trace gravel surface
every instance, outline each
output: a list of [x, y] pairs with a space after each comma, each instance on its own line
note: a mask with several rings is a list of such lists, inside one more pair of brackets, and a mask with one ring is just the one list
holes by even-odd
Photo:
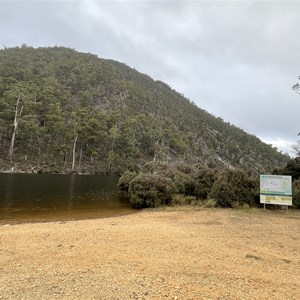
[[0, 225], [0, 299], [26, 300], [69, 299], [110, 299], [114, 300], [137, 299], [268, 299], [300, 299], [300, 211], [291, 211], [287, 214], [282, 211], [199, 209], [182, 209], [148, 210], [132, 215], [105, 219], [11, 225]]

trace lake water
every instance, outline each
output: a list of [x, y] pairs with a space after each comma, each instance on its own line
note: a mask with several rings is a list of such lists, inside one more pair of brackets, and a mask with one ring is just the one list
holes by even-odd
[[136, 212], [130, 206], [128, 196], [119, 192], [117, 185], [118, 177], [112, 176], [69, 175], [16, 174], [0, 174], [0, 223], [5, 224], [66, 220], [108, 217], [133, 213]]

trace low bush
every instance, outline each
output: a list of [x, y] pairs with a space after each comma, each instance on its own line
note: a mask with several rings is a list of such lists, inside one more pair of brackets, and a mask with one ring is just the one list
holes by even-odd
[[187, 194], [186, 189], [193, 180], [191, 176], [192, 167], [184, 164], [169, 164], [164, 162], [160, 162], [152, 161], [144, 165], [141, 170], [141, 173], [146, 174], [155, 174], [164, 177], [169, 178], [173, 183], [177, 189], [176, 193], [183, 194]]
[[172, 181], [176, 188], [176, 193], [181, 194], [189, 195], [187, 192], [189, 185], [193, 183], [193, 181], [192, 177], [188, 174], [181, 172], [177, 167], [173, 166], [166, 170], [162, 175], [163, 176], [168, 178]]
[[130, 201], [133, 207], [138, 208], [153, 207], [157, 207], [163, 205], [169, 204], [171, 202], [172, 196], [176, 191], [176, 188], [172, 182], [171, 179], [157, 174], [147, 174], [141, 173], [131, 180], [129, 185]]
[[221, 207], [228, 207], [232, 208], [240, 206], [247, 204], [251, 207], [257, 205], [259, 202], [259, 181], [252, 175], [241, 170], [225, 170], [221, 172], [218, 178], [214, 183], [211, 191], [209, 197], [216, 200], [217, 205]]
[[180, 163], [179, 165], [178, 163], [177, 169], [181, 172], [187, 174], [191, 174], [193, 170], [193, 167], [189, 165], [184, 163]]
[[161, 174], [163, 173], [170, 167], [168, 163], [164, 162], [156, 161], [151, 161], [143, 165], [141, 169], [141, 173], [159, 174]]
[[194, 195], [199, 199], [207, 199], [208, 196], [212, 189], [214, 182], [217, 180], [218, 174], [216, 169], [200, 169], [195, 175], [195, 188]]
[[126, 170], [120, 179], [119, 179], [118, 183], [118, 187], [123, 191], [128, 191], [129, 189], [129, 185], [132, 179], [136, 177], [137, 175], [137, 173], [135, 171], [133, 172], [127, 170], [127, 172]]
[[[118, 185], [121, 189], [129, 192], [132, 206], [136, 208], [155, 207], [166, 204], [177, 205], [188, 205], [186, 204], [206, 205], [212, 207], [218, 206], [223, 207], [251, 207], [259, 204], [259, 183], [258, 179], [248, 172], [240, 170], [222, 170], [203, 168], [181, 164], [170, 164], [152, 161], [143, 166], [140, 173], [126, 171], [120, 179]], [[300, 199], [300, 182], [299, 185], [299, 195], [297, 199]], [[297, 204], [300, 200], [293, 200]]]

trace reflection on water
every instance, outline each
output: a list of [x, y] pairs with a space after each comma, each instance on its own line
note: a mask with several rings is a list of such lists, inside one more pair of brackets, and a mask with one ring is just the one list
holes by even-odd
[[0, 174], [0, 223], [38, 222], [39, 221], [62, 220], [94, 218], [105, 217], [126, 214], [135, 212], [130, 206], [128, 197], [118, 191], [117, 184], [118, 178], [114, 176], [90, 176], [68, 175], [47, 175], [25, 174]]

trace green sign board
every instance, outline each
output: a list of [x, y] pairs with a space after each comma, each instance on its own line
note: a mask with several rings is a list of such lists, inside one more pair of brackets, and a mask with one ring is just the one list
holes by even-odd
[[260, 202], [263, 203], [269, 204], [288, 205], [292, 205], [292, 176], [272, 175], [260, 175]]

